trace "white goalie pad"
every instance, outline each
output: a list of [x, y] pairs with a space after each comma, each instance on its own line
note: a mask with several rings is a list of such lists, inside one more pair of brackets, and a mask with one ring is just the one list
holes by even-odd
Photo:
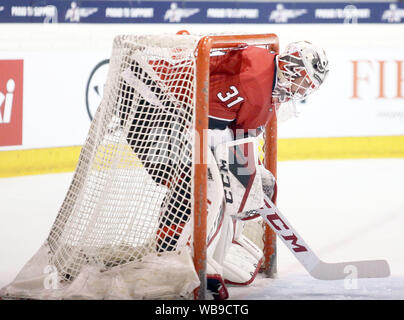
[[208, 205], [207, 228], [207, 282], [208, 292], [210, 292], [215, 299], [220, 300], [228, 299], [228, 294], [223, 275], [223, 268], [222, 261], [217, 261], [214, 256], [214, 254], [221, 242], [220, 241], [223, 232], [224, 212], [224, 191], [222, 182], [218, 167], [212, 152], [209, 148], [208, 155], [208, 190], [207, 197]]
[[247, 138], [219, 144], [215, 150], [215, 155], [221, 176], [224, 190], [224, 195], [226, 203], [226, 211], [233, 215], [245, 211], [254, 210], [264, 205], [261, 172], [258, 168], [259, 166], [258, 151], [258, 142], [256, 138]]
[[[226, 283], [241, 285], [248, 285], [254, 280], [262, 263], [263, 253], [261, 249], [244, 235], [243, 232], [245, 222], [241, 220], [237, 220], [232, 217], [227, 217], [227, 224], [228, 227], [224, 229], [223, 233], [227, 235], [222, 238], [223, 240], [222, 247], [226, 247], [225, 251], [220, 252], [223, 254], [223, 276]], [[218, 251], [217, 254], [221, 254]]]
[[218, 167], [216, 164], [215, 159], [211, 150], [209, 148], [208, 155], [208, 179], [207, 196], [208, 206], [207, 229], [207, 251], [208, 257], [211, 256], [213, 251], [217, 244], [218, 239], [220, 238], [221, 226], [223, 222], [224, 214], [224, 191]]
[[[258, 259], [248, 250], [244, 247], [242, 243], [232, 243], [226, 256], [223, 267], [224, 277], [226, 283], [238, 285], [247, 285], [251, 283], [255, 278], [261, 266], [262, 262], [262, 257]], [[245, 236], [243, 240], [248, 240]]]
[[[244, 222], [238, 219], [246, 212], [262, 207], [264, 198], [263, 187], [262, 166], [259, 165], [257, 139], [255, 138], [248, 138], [220, 144], [216, 147], [215, 155], [222, 181], [225, 201], [225, 210], [222, 229], [219, 243], [216, 245], [213, 258], [223, 266], [223, 276], [226, 283], [245, 285], [251, 283], [254, 279], [262, 263], [263, 253], [261, 249], [246, 237], [243, 233]], [[269, 178], [265, 175], [265, 184]]]

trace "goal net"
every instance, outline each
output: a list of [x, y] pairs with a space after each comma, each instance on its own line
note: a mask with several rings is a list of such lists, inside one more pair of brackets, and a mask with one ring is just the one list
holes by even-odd
[[[40, 299], [193, 299], [197, 288], [204, 290], [206, 237], [206, 216], [206, 179], [198, 179], [206, 174], [206, 165], [199, 160], [199, 154], [206, 147], [200, 134], [207, 126], [207, 106], [203, 104], [207, 94], [201, 83], [209, 77], [209, 51], [222, 46], [228, 48], [248, 41], [248, 37], [206, 37], [187, 35], [124, 35], [115, 37], [103, 98], [92, 122], [69, 189], [46, 241], [38, 251], [26, 264], [12, 283], [0, 291], [0, 296], [7, 298]], [[253, 40], [274, 44], [276, 40], [273, 35], [271, 39], [259, 37]], [[210, 43], [201, 49], [202, 41]]]

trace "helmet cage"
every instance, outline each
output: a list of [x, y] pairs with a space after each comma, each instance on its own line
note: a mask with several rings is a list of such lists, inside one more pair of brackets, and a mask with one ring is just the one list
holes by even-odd
[[323, 57], [309, 42], [300, 42], [290, 44], [284, 53], [278, 56], [278, 78], [279, 86], [283, 88], [284, 93], [289, 99], [300, 100], [304, 99], [313, 92], [318, 89], [326, 77], [328, 72], [328, 62], [323, 52]]

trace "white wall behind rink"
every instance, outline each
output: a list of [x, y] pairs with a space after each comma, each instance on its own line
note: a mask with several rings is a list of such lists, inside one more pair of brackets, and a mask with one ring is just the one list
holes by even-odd
[[404, 24], [380, 25], [376, 24], [344, 25], [321, 24], [313, 25], [276, 25], [228, 24], [224, 25], [210, 24], [205, 25], [189, 24], [161, 24], [157, 25], [143, 24], [95, 25], [91, 24], [0, 24], [0, 60], [9, 59], [24, 59], [23, 146], [0, 147], [0, 151], [63, 146], [83, 145], [90, 123], [85, 104], [85, 92], [90, 73], [99, 62], [110, 57], [113, 38], [119, 34], [164, 33], [174, 33], [179, 30], [186, 29], [193, 33], [226, 32], [276, 33], [280, 39], [281, 50], [290, 41], [308, 40], [325, 48], [330, 59], [330, 74], [322, 89], [309, 98], [305, 104], [299, 104], [300, 116], [282, 124], [279, 128], [280, 138], [295, 137], [327, 137], [404, 135]]

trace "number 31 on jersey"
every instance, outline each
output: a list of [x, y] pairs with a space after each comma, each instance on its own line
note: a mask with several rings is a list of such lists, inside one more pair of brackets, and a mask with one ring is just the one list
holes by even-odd
[[230, 108], [235, 105], [244, 101], [244, 98], [240, 96], [239, 97], [239, 92], [237, 88], [234, 86], [230, 86], [229, 89], [231, 89], [224, 94], [221, 92], [218, 93], [217, 96], [218, 97], [220, 101], [225, 102], [226, 106], [229, 108]]

